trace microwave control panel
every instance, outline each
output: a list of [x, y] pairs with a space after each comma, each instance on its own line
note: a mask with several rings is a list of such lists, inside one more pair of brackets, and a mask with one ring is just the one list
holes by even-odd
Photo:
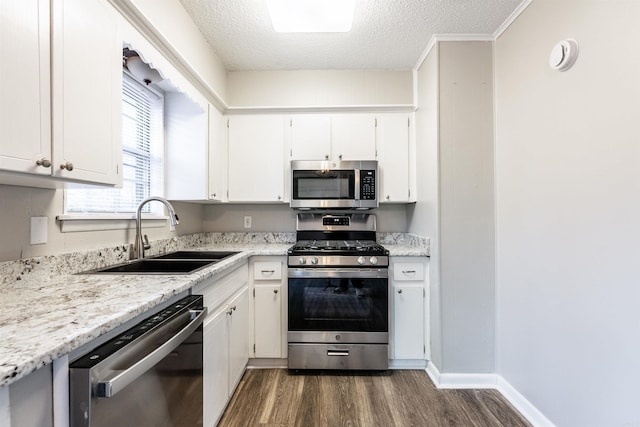
[[360, 200], [376, 200], [376, 170], [360, 170]]

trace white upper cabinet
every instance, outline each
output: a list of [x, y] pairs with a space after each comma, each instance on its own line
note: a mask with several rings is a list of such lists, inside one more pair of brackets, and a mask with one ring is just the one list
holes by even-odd
[[332, 116], [332, 158], [335, 160], [376, 160], [376, 117], [371, 114], [341, 114]]
[[376, 160], [376, 119], [374, 115], [366, 114], [321, 114], [317, 115], [297, 115], [290, 118], [291, 133], [291, 160]]
[[209, 116], [208, 107], [204, 109], [185, 94], [180, 92], [165, 92], [164, 99], [165, 163], [166, 177], [165, 181], [166, 197], [171, 200], [200, 200], [207, 199], [208, 193], [208, 143], [209, 133], [208, 128]]
[[285, 120], [283, 116], [267, 115], [240, 115], [228, 117], [228, 201], [233, 202], [284, 202], [285, 174], [284, 164], [285, 130]]
[[326, 160], [330, 158], [331, 154], [331, 115], [301, 115], [290, 118], [291, 136], [291, 158], [295, 160]]
[[390, 113], [378, 116], [378, 151], [380, 186], [379, 198], [380, 202], [407, 202], [411, 201], [410, 186], [410, 167], [409, 158], [410, 136], [410, 114]]
[[[0, 0], [0, 170], [51, 175], [50, 84], [50, 75], [49, 42], [50, 38], [49, 11], [49, 0]], [[40, 166], [35, 163], [40, 161]]]
[[114, 9], [105, 0], [52, 0], [52, 54], [53, 176], [66, 179], [105, 184], [119, 184], [121, 180], [120, 172], [122, 144], [121, 140], [122, 76], [122, 44], [118, 30], [118, 18]]
[[209, 105], [209, 139], [208, 137], [209, 150], [208, 199], [216, 201], [225, 201], [225, 193], [227, 173], [227, 156], [226, 121], [223, 121], [223, 115], [213, 105]]

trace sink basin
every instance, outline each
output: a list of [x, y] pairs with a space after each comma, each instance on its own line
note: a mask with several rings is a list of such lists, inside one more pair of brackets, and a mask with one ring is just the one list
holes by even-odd
[[238, 254], [240, 252], [208, 251], [178, 251], [154, 257], [136, 260], [122, 264], [84, 272], [86, 274], [177, 274], [189, 274], [216, 263], [228, 257]]
[[239, 252], [211, 251], [186, 251], [182, 250], [153, 257], [150, 259], [161, 260], [221, 260], [234, 255], [238, 254]]
[[85, 272], [93, 274], [189, 274], [219, 261], [216, 260], [170, 260], [148, 259], [141, 259], [122, 264]]

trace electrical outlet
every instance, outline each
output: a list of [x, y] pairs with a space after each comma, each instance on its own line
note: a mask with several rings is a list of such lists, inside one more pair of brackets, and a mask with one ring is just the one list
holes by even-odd
[[47, 244], [48, 225], [47, 220], [48, 222], [48, 217], [31, 217], [31, 228], [30, 243], [31, 245], [40, 244]]
[[251, 228], [252, 226], [252, 217], [250, 216], [244, 216], [244, 228]]

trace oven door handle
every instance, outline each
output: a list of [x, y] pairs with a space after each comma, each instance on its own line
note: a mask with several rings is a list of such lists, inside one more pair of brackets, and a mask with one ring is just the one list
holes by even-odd
[[[183, 328], [178, 331], [165, 342], [150, 353], [129, 367], [123, 370], [109, 370], [107, 376], [97, 381], [97, 397], [112, 397], [150, 369], [167, 356], [181, 344], [202, 324], [207, 313], [207, 307], [202, 309], [196, 310], [187, 310], [192, 318]], [[162, 334], [162, 326], [154, 333]], [[135, 347], [134, 343], [131, 347]]]
[[388, 278], [388, 269], [384, 268], [288, 268], [288, 278], [361, 278], [365, 279], [370, 278]]

